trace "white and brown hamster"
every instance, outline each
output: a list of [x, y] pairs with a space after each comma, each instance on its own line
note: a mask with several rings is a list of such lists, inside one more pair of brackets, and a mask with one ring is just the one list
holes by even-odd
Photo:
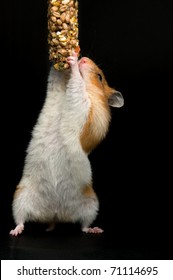
[[15, 191], [12, 208], [14, 218], [16, 225], [15, 229], [10, 231], [11, 236], [16, 236], [22, 233], [24, 229], [24, 222], [33, 221], [51, 224], [55, 224], [59, 222], [80, 222], [82, 231], [88, 233], [100, 233], [104, 231], [97, 227], [92, 228], [90, 227], [96, 218], [99, 208], [99, 202], [92, 185], [92, 173], [91, 166], [88, 155], [98, 144], [105, 136], [108, 130], [111, 117], [110, 106], [117, 107], [121, 107], [124, 102], [121, 93], [110, 87], [106, 81], [103, 73], [95, 63], [91, 59], [84, 57], [78, 61], [77, 55], [74, 51], [67, 60], [70, 65], [70, 70], [59, 72], [52, 67], [48, 79], [47, 94], [45, 102], [32, 133], [31, 140], [28, 147], [22, 177]]

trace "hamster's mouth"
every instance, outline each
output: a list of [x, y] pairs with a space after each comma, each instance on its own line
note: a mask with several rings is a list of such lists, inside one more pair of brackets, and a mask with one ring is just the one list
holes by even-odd
[[81, 77], [83, 78], [83, 75], [81, 69], [81, 60], [78, 61], [78, 66]]

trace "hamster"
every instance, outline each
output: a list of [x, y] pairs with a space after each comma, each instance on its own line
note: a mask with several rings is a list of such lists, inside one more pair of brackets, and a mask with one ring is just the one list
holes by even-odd
[[62, 71], [57, 71], [52, 67], [48, 76], [47, 95], [44, 104], [32, 133], [32, 137], [27, 149], [24, 167], [22, 177], [15, 191], [12, 206], [13, 217], [16, 224], [16, 228], [10, 231], [10, 235], [17, 236], [23, 232], [25, 222], [34, 221], [42, 223], [48, 223], [52, 227], [59, 222], [77, 223], [81, 224], [81, 230], [86, 233], [102, 233], [103, 229], [96, 227], [92, 228], [91, 226], [98, 213], [99, 207], [99, 202], [96, 194], [93, 188], [91, 164], [88, 158], [89, 153], [95, 148], [106, 135], [109, 125], [111, 119], [110, 106], [117, 107], [123, 106], [124, 102], [122, 94], [109, 86], [102, 71], [90, 58], [82, 57], [79, 61], [77, 54], [74, 52], [66, 59], [70, 66], [70, 70]]

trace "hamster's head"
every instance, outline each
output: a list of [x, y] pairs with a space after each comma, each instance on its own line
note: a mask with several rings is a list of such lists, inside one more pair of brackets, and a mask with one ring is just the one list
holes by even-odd
[[86, 57], [83, 57], [79, 60], [78, 64], [80, 73], [85, 83], [87, 91], [95, 97], [101, 98], [103, 100], [113, 107], [122, 107], [124, 103], [124, 100], [122, 94], [118, 91], [113, 88], [110, 87], [107, 82], [103, 72], [92, 60]]

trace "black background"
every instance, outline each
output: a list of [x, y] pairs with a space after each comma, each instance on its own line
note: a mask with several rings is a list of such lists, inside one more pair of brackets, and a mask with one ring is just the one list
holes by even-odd
[[[110, 85], [122, 92], [125, 102], [124, 108], [112, 109], [112, 120], [109, 132], [106, 138], [90, 156], [93, 172], [94, 187], [100, 201], [100, 212], [95, 224], [104, 228], [106, 232], [113, 232], [115, 242], [122, 244], [127, 244], [139, 250], [147, 244], [151, 248], [159, 249], [171, 244], [171, 219], [172, 215], [171, 174], [172, 155], [171, 134], [172, 127], [171, 118], [173, 51], [173, 2], [168, 0], [128, 0], [105, 1], [79, 0], [79, 37], [82, 56], [88, 56], [96, 62], [103, 70]], [[6, 235], [13, 224], [11, 209], [12, 196], [16, 186], [21, 177], [26, 149], [31, 136], [31, 132], [45, 99], [47, 78], [50, 65], [48, 58], [47, 31], [47, 1], [40, 0], [18, 1], [10, 0], [1, 5], [1, 85], [1, 137], [2, 141], [1, 150], [2, 177], [1, 196], [1, 212], [3, 224], [2, 228]]]

